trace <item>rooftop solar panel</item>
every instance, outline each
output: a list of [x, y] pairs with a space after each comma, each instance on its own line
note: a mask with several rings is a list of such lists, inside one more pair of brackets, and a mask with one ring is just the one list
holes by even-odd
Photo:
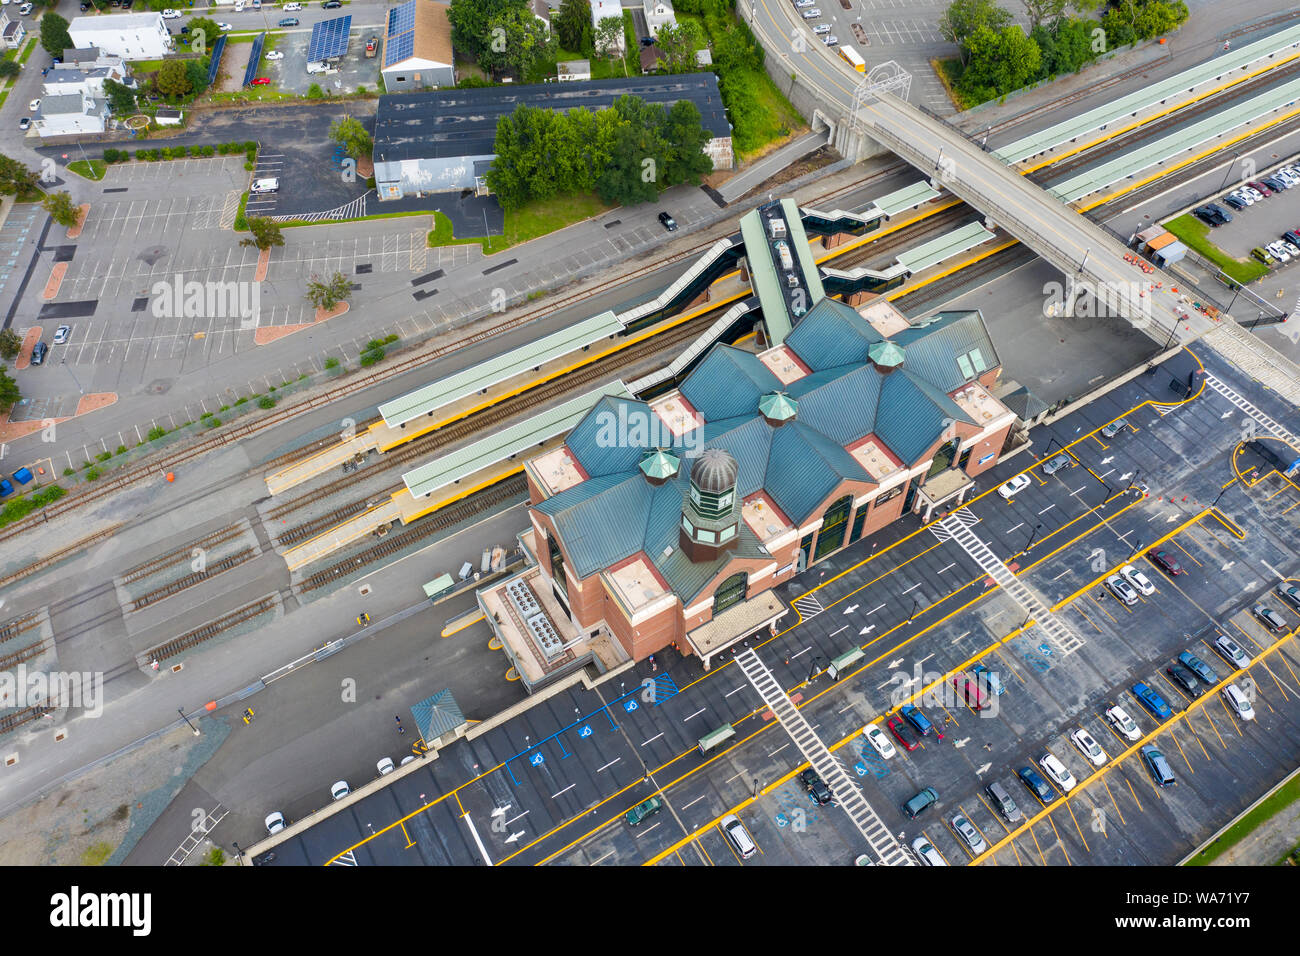
[[416, 0], [411, 1], [390, 10], [388, 14], [384, 63], [385, 68], [413, 56]]
[[416, 0], [411, 1], [396, 7], [390, 10], [388, 16], [388, 33], [390, 37], [395, 34], [414, 30], [415, 10]]
[[313, 27], [309, 44], [307, 59], [310, 62], [317, 62], [342, 56], [347, 47], [352, 16], [348, 15], [316, 23]]
[[408, 32], [389, 38], [387, 43], [384, 64], [385, 68], [413, 56], [414, 40], [414, 32]]

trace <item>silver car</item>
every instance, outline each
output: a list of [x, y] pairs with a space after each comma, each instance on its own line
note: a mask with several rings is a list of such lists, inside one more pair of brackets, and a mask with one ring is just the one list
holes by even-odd
[[1059, 453], [1042, 465], [1042, 470], [1045, 475], [1051, 475], [1064, 468], [1072, 466], [1072, 459], [1066, 453]]
[[1101, 431], [1105, 438], [1112, 438], [1127, 426], [1126, 419], [1120, 418], [1104, 426]]
[[814, 8], [803, 10], [802, 17], [806, 20], [819, 19], [822, 15], [820, 9], [814, 7]]
[[923, 864], [929, 866], [948, 866], [946, 862], [929, 841], [922, 837], [916, 837], [911, 844], [913, 849]]
[[831, 47], [837, 46], [839, 42], [837, 36], [833, 35], [828, 35], [823, 38], [823, 42], [826, 46]]
[[813, 27], [814, 34], [821, 35], [830, 33], [832, 27], [828, 24], [820, 24]]
[[972, 852], [977, 855], [983, 853], [987, 850], [987, 845], [980, 833], [968, 819], [960, 814], [956, 814], [949, 821], [953, 830]]

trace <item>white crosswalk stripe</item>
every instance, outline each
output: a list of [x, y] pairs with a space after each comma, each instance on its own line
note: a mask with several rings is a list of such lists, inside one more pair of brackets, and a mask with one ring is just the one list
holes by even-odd
[[1208, 385], [1260, 424], [1275, 437], [1280, 439], [1295, 447], [1300, 447], [1300, 440], [1296, 436], [1215, 376], [1207, 372], [1205, 379]]
[[915, 865], [914, 859], [898, 842], [872, 808], [838, 759], [834, 757], [781, 687], [779, 683], [752, 648], [734, 656], [736, 663], [789, 734], [804, 757], [832, 791], [837, 804], [845, 811], [884, 865], [897, 866]]
[[793, 602], [793, 605], [801, 616], [802, 620], [806, 621], [820, 613], [825, 609], [818, 599], [815, 594], [810, 593], [804, 595]]

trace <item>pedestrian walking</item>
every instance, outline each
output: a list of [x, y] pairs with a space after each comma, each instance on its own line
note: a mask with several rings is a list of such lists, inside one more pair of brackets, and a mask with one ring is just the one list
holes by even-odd
[[400, 734], [404, 734], [404, 728], [401, 723], [400, 716], [395, 716], [395, 720], [397, 724], [397, 728]]
[[649, 662], [652, 668], [652, 672], [657, 672], [657, 665], [653, 655], [649, 655]]

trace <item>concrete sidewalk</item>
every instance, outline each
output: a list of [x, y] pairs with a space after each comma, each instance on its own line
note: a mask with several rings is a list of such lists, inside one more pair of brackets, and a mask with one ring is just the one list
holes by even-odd
[[725, 202], [730, 203], [740, 198], [767, 179], [783, 170], [792, 163], [828, 143], [826, 131], [808, 133], [775, 150], [724, 183], [718, 190]]

